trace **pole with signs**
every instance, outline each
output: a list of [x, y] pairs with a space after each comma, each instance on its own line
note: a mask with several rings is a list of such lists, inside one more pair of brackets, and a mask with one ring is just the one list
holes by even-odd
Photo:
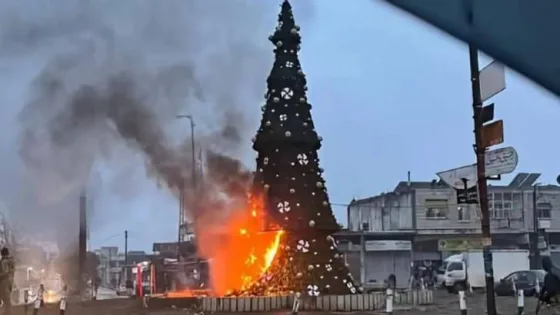
[[[475, 143], [474, 147], [477, 160], [477, 183], [479, 195], [479, 202], [481, 214], [481, 227], [483, 239], [483, 252], [486, 289], [487, 311], [488, 315], [497, 315], [494, 288], [493, 262], [491, 248], [490, 216], [489, 211], [487, 182], [485, 168], [485, 156], [487, 147], [498, 144], [503, 143], [503, 123], [500, 121], [485, 125], [486, 121], [483, 118], [490, 118], [489, 115], [483, 116], [484, 111], [480, 80], [481, 74], [479, 70], [478, 57], [478, 49], [471, 44], [469, 46], [470, 67], [472, 90]], [[485, 94], [493, 94], [487, 92]]]

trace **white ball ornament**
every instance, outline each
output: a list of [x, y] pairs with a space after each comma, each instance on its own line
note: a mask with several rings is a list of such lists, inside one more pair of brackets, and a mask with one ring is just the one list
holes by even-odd
[[323, 206], [328, 206], [328, 202], [326, 201], [324, 201], [322, 202]]
[[279, 47], [283, 46], [283, 42], [282, 41], [278, 41], [276, 44], [277, 47]]
[[296, 28], [292, 28], [291, 31], [292, 34], [294, 35], [298, 33], [298, 30]]
[[269, 189], [270, 187], [270, 185], [269, 184], [265, 184], [264, 187], [265, 189]]
[[274, 97], [273, 100], [274, 103], [277, 103], [281, 100], [277, 97]]
[[309, 271], [311, 271], [315, 268], [314, 267], [313, 265], [309, 265], [308, 268]]
[[295, 188], [294, 190], [293, 188], [288, 191], [292, 194], [296, 193], [295, 192]]
[[286, 131], [285, 134], [286, 137], [291, 137], [291, 132], [290, 131]]
[[316, 226], [315, 225], [315, 221], [314, 220], [310, 220], [309, 222], [309, 226], [312, 227]]
[[267, 121], [266, 124], [266, 126], [271, 126], [271, 122], [269, 121]]
[[304, 275], [300, 272], [298, 272], [296, 275], [297, 278], [300, 278]]

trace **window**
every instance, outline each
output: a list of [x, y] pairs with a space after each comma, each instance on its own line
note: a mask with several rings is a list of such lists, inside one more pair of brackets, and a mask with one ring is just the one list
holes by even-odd
[[503, 279], [505, 281], [509, 283], [514, 282], [512, 281], [517, 281], [518, 276], [518, 272], [513, 272], [515, 273], [510, 274]]
[[514, 192], [513, 195], [513, 203], [512, 201], [514, 211], [522, 211], [523, 209], [523, 197], [522, 193], [516, 192]]
[[425, 202], [426, 214], [426, 218], [429, 219], [447, 219], [448, 211], [449, 208], [447, 199], [426, 199]]
[[463, 263], [461, 262], [453, 262], [449, 264], [448, 271], [459, 271], [463, 270]]
[[468, 206], [466, 207], [458, 207], [457, 210], [458, 218], [457, 216], [458, 221], [467, 221], [471, 220], [471, 212], [469, 207]]
[[492, 193], [489, 199], [489, 205], [491, 218], [496, 219], [506, 219], [512, 217], [513, 203], [513, 193], [509, 192], [503, 193]]
[[369, 223], [367, 222], [363, 222], [362, 225], [362, 231], [369, 231]]
[[548, 219], [552, 218], [551, 217], [552, 204], [549, 202], [540, 202], [538, 203], [537, 204], [537, 214], [538, 218]]

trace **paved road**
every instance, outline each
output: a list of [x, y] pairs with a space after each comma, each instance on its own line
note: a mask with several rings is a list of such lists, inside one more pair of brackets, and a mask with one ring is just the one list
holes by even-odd
[[[408, 315], [427, 314], [456, 315], [460, 313], [458, 296], [439, 291], [434, 293], [435, 305], [407, 312]], [[486, 313], [486, 298], [484, 293], [475, 293], [467, 295], [467, 304], [468, 314], [477, 315], [481, 315]], [[499, 315], [517, 314], [517, 298], [513, 297], [496, 297], [497, 310]], [[535, 314], [536, 299], [532, 297], [525, 297], [525, 314], [528, 315]]]
[[110, 288], [99, 287], [98, 291], [97, 292], [97, 299], [101, 300], [114, 299], [120, 299], [127, 298], [129, 297], [123, 296], [119, 296], [117, 295], [115, 290], [109, 289]]

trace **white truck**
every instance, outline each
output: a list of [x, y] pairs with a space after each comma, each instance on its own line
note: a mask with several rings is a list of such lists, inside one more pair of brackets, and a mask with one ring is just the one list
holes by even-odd
[[[483, 256], [482, 250], [473, 250], [460, 254], [451, 256], [446, 259], [438, 271], [438, 284], [443, 284], [450, 292], [457, 291], [460, 285], [467, 279], [471, 288], [485, 288], [485, 276]], [[494, 281], [497, 282], [513, 272], [517, 271], [530, 269], [529, 260], [529, 250], [492, 250], [493, 260]]]

